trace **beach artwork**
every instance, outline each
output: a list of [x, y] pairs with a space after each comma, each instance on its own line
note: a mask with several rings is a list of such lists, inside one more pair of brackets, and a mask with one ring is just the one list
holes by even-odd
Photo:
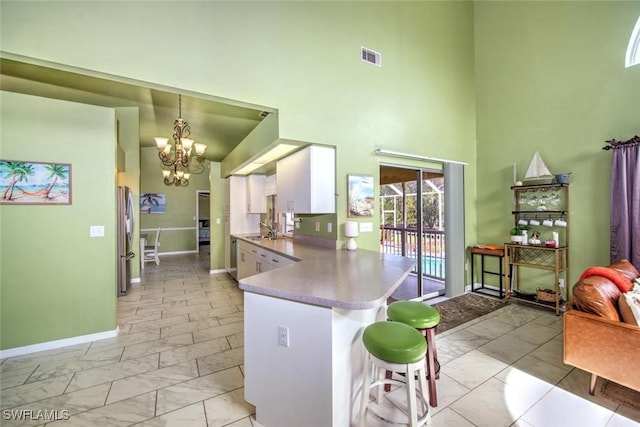
[[372, 176], [364, 175], [348, 175], [348, 217], [370, 217], [374, 216], [374, 208], [375, 204], [374, 195], [374, 181]]
[[60, 163], [29, 162], [5, 160], [0, 160], [0, 204], [34, 204], [57, 205], [69, 205], [72, 201], [71, 194], [71, 165]]
[[140, 196], [140, 213], [145, 214], [162, 214], [166, 213], [166, 194], [162, 193], [142, 193]]

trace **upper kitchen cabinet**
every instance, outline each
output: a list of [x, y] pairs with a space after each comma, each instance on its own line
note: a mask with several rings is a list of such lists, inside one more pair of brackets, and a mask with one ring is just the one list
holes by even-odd
[[276, 177], [278, 210], [283, 213], [312, 214], [335, 213], [335, 149], [330, 147], [316, 146], [311, 145], [277, 162], [277, 170]]
[[276, 180], [276, 176], [277, 175], [274, 174], [266, 176], [265, 183], [265, 195], [268, 196], [276, 195], [277, 193]]
[[255, 215], [247, 211], [247, 177], [231, 176], [225, 180], [226, 187], [225, 222], [228, 226], [228, 230], [225, 230], [226, 234], [232, 234], [260, 232], [259, 225], [259, 215]]
[[266, 175], [249, 175], [247, 178], [247, 192], [246, 196], [247, 202], [247, 213], [266, 213], [266, 193], [265, 189], [266, 179]]

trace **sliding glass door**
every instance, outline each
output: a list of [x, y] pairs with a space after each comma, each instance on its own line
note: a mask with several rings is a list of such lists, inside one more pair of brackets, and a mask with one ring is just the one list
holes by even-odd
[[444, 178], [442, 172], [424, 169], [417, 169], [381, 164], [380, 171], [381, 250], [381, 252], [406, 256], [416, 260], [416, 267], [392, 298], [396, 299], [422, 299], [444, 294], [445, 267], [444, 228]]

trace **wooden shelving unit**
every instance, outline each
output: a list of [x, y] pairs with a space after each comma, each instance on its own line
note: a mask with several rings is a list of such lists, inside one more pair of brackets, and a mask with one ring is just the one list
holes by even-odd
[[[517, 186], [511, 187], [514, 192], [515, 202], [515, 209], [512, 213], [516, 225], [522, 219], [529, 221], [535, 218], [541, 222], [545, 220], [551, 221], [562, 220], [566, 222], [566, 227], [548, 227], [542, 226], [536, 227], [550, 234], [555, 230], [559, 235], [559, 247], [548, 247], [544, 244], [547, 239], [543, 238], [540, 245], [506, 243], [504, 253], [504, 278], [505, 298], [507, 302], [512, 299], [554, 309], [559, 316], [565, 302], [561, 288], [559, 284], [562, 277], [566, 288], [569, 275], [569, 202], [568, 184], [546, 184], [533, 186]], [[535, 289], [527, 291], [522, 290], [520, 268], [540, 269], [554, 272], [554, 283], [543, 287], [555, 290], [555, 302], [549, 302], [538, 300], [536, 296]]]

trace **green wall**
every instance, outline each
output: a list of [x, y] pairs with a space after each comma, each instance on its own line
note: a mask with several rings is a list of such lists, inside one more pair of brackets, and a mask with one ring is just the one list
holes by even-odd
[[196, 209], [196, 190], [209, 190], [209, 161], [204, 161], [204, 171], [199, 174], [192, 174], [189, 185], [185, 187], [168, 186], [164, 184], [157, 148], [140, 148], [140, 193], [163, 193], [166, 197], [166, 213], [160, 214], [140, 213], [140, 229], [149, 229], [162, 228], [159, 252], [181, 252], [197, 250], [195, 213]]
[[624, 56], [631, 32], [640, 12], [640, 2], [501, 2], [483, 1], [475, 3], [475, 39], [477, 110], [477, 181], [478, 241], [485, 243], [501, 243], [507, 240], [513, 221], [512, 164], [517, 161], [519, 180], [523, 177], [534, 152], [538, 149], [552, 174], [570, 172], [570, 250], [571, 284], [588, 266], [609, 264], [609, 191], [611, 152], [603, 151], [604, 141], [613, 138], [625, 140], [640, 132], [640, 67], [624, 69]]
[[[372, 153], [379, 147], [467, 162], [467, 225], [475, 225], [475, 104], [473, 70], [473, 3], [469, 1], [389, 2], [52, 2], [38, 3], [3, 1], [1, 19], [2, 48], [6, 51], [78, 67], [270, 107], [278, 110], [280, 138], [330, 145], [337, 147], [336, 181], [338, 194], [336, 225], [341, 229], [346, 217], [346, 174], [365, 173], [378, 177], [378, 164], [385, 160]], [[361, 45], [382, 52], [382, 68], [360, 61]], [[158, 31], [158, 22], [189, 22], [189, 30], [177, 36], [172, 32]], [[361, 233], [358, 243], [361, 248], [378, 249], [379, 232]], [[189, 51], [187, 67], [172, 64], [167, 55]], [[467, 241], [475, 242], [475, 227], [467, 230]], [[68, 20], [80, 13], [83, 20]], [[380, 225], [377, 216], [374, 220], [374, 231]]]
[[[465, 170], [466, 243], [503, 243], [512, 224], [512, 164], [518, 162], [521, 177], [535, 149], [539, 149], [552, 172], [571, 172], [571, 254], [572, 282], [587, 265], [608, 263], [608, 192], [610, 153], [600, 150], [606, 138], [625, 139], [640, 132], [638, 121], [640, 82], [640, 68], [623, 69], [623, 60], [628, 38], [640, 11], [640, 2], [468, 2], [73, 2], [28, 2], [4, 1], [0, 3], [0, 37], [2, 51], [89, 70], [270, 107], [278, 111], [278, 137], [337, 147], [336, 184], [337, 214], [318, 218], [324, 231], [328, 220], [334, 221], [341, 241], [346, 213], [346, 175], [369, 174], [377, 178], [380, 162], [430, 167], [426, 164], [376, 156], [373, 150], [382, 148], [471, 163]], [[166, 192], [170, 203], [178, 203], [163, 216], [141, 215], [142, 227], [193, 227], [196, 184], [180, 190], [162, 185], [154, 149], [142, 149], [140, 192]], [[202, 188], [211, 188], [211, 218], [224, 215], [214, 193], [224, 187], [220, 178], [211, 176]], [[186, 250], [190, 233], [174, 232], [172, 239], [163, 239], [161, 251]], [[112, 138], [98, 149], [110, 151], [106, 157], [92, 151], [85, 159], [95, 169], [95, 159], [108, 159], [109, 174], [116, 168]], [[382, 68], [366, 64], [359, 59], [361, 45], [382, 52]], [[158, 31], [158, 22], [190, 22], [189, 30], [176, 37], [174, 33]], [[93, 205], [113, 205], [114, 177], [109, 175], [109, 187], [87, 209], [93, 219]], [[379, 235], [377, 231], [359, 235], [358, 247], [377, 250]], [[189, 67], [172, 63], [168, 56], [187, 50]], [[88, 254], [98, 242], [80, 240], [73, 248]], [[14, 269], [6, 272], [3, 247], [3, 308], [5, 278], [23, 277]], [[32, 332], [33, 343], [69, 335], [52, 333], [37, 338]], [[211, 269], [222, 268], [222, 255], [212, 255]], [[52, 274], [28, 273], [48, 284]], [[81, 220], [65, 222], [66, 217], [56, 219], [67, 228], [76, 226]], [[223, 234], [219, 226], [212, 224], [212, 239]], [[6, 319], [13, 326], [23, 320], [18, 314]], [[102, 280], [115, 276], [115, 260]], [[211, 165], [213, 174], [225, 174], [219, 164]], [[265, 147], [244, 147], [245, 156]], [[33, 291], [16, 293], [21, 298], [32, 298]], [[3, 142], [7, 121], [3, 107]], [[3, 348], [23, 344], [4, 341]], [[225, 249], [217, 243], [211, 254]], [[108, 330], [113, 324], [89, 329]], [[43, 147], [43, 153], [54, 153], [53, 148]], [[105, 262], [91, 256], [92, 263]], [[84, 19], [67, 19], [81, 14]], [[83, 226], [82, 239], [88, 234]]]
[[[2, 117], [0, 159], [11, 160], [70, 163], [72, 168], [72, 204], [54, 206], [32, 205], [0, 205], [0, 348], [5, 349], [112, 330], [116, 329], [116, 225], [115, 204], [116, 170], [115, 115], [112, 109], [103, 108], [11, 93], [2, 91], [0, 95], [0, 113]], [[89, 238], [89, 225], [104, 225], [105, 237]]]
[[[139, 110], [137, 107], [115, 108], [117, 124], [118, 136], [118, 144], [123, 154], [122, 162], [118, 158], [118, 164], [117, 185], [124, 186], [131, 188], [135, 210], [135, 224], [140, 224], [139, 198], [140, 188], [140, 175], [139, 118]], [[135, 258], [129, 262], [130, 264], [131, 278], [136, 281], [140, 279], [140, 255], [139, 244], [130, 249], [135, 253]], [[134, 241], [139, 242], [139, 226], [136, 226], [134, 232]], [[124, 162], [124, 166], [120, 165]]]

